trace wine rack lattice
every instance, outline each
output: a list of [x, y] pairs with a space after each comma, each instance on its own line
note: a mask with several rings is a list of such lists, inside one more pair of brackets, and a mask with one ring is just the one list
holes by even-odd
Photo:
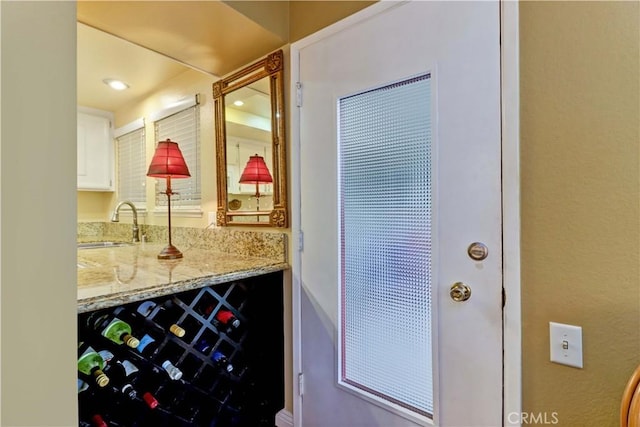
[[[95, 426], [94, 415], [99, 414], [109, 426], [186, 427], [190, 426], [229, 427], [273, 427], [275, 414], [284, 406], [283, 361], [282, 273], [278, 272], [240, 281], [210, 286], [195, 290], [151, 299], [153, 307], [145, 317], [135, 314], [142, 301], [82, 314], [78, 317], [78, 356], [89, 347], [97, 351], [106, 351], [114, 356], [104, 369], [107, 375], [119, 361], [128, 360], [139, 370], [130, 382], [137, 394], [134, 398], [125, 396], [116, 377], [105, 387], [101, 388], [79, 372], [79, 380], [84, 380], [89, 387], [78, 393], [80, 426]], [[114, 316], [131, 324], [133, 335], [139, 338], [145, 333], [156, 338], [154, 350], [148, 355], [105, 338], [92, 324], [93, 319], [103, 315]], [[240, 322], [238, 327], [230, 327], [215, 318], [221, 310], [227, 310]], [[167, 359], [183, 373], [180, 379], [171, 379], [162, 366]], [[175, 323], [186, 331], [181, 338], [167, 331], [169, 324]], [[145, 392], [156, 398], [157, 406], [152, 409], [145, 398]], [[226, 356], [224, 363], [218, 364], [214, 355]]]

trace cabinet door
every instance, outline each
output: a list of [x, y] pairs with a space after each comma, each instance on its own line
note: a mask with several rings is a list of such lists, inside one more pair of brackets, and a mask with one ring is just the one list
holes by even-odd
[[111, 126], [111, 119], [106, 115], [96, 114], [79, 110], [77, 122], [77, 185], [79, 190], [108, 191], [114, 191], [113, 175], [114, 176], [113, 154], [114, 149]]

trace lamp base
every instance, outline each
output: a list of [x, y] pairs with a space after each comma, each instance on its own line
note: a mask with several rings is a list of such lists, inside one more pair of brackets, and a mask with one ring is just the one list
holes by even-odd
[[182, 258], [183, 254], [174, 246], [170, 244], [169, 243], [157, 256], [158, 259], [175, 259]]

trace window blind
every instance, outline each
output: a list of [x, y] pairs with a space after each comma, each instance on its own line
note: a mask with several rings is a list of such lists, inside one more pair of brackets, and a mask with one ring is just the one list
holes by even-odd
[[[200, 157], [199, 106], [195, 105], [189, 108], [155, 121], [155, 133], [156, 141], [162, 141], [169, 139], [178, 144], [191, 174], [191, 178], [183, 179], [176, 179], [171, 181], [172, 190], [174, 194], [171, 198], [173, 206], [199, 206], [201, 201]], [[167, 206], [166, 187], [166, 179], [156, 179], [156, 206]]]
[[120, 200], [128, 200], [134, 203], [137, 208], [142, 209], [146, 208], [146, 190], [145, 192], [146, 178], [145, 135], [143, 126], [116, 138], [118, 165], [118, 196]]

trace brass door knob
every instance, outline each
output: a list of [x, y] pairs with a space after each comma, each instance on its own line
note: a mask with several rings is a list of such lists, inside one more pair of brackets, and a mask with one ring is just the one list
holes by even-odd
[[471, 295], [471, 288], [467, 285], [461, 282], [456, 282], [451, 286], [450, 291], [450, 295], [453, 300], [457, 302], [463, 302], [469, 299]]

